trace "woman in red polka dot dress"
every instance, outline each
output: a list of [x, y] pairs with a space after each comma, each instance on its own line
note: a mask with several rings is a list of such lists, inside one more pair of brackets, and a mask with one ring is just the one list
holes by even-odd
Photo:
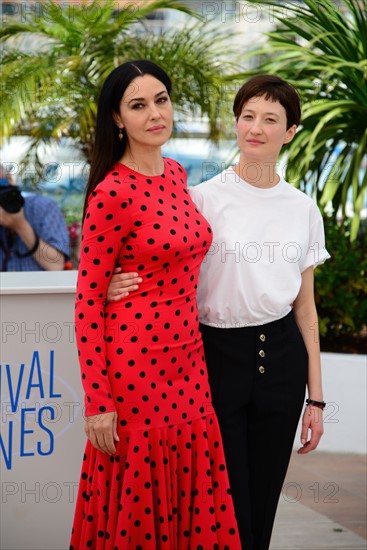
[[[212, 240], [211, 228], [192, 202], [187, 191], [185, 171], [176, 161], [162, 158], [161, 147], [170, 136], [172, 129], [171, 83], [165, 72], [153, 63], [141, 60], [123, 64], [109, 75], [103, 87], [98, 108], [95, 145], [87, 189], [76, 303], [76, 332], [85, 398], [87, 444], [84, 456], [70, 549], [137, 550], [163, 549], [170, 550], [241, 550], [217, 419], [213, 411], [198, 322], [196, 291], [199, 268]], [[128, 301], [106, 303], [107, 288], [116, 264], [128, 271], [144, 271], [145, 279], [138, 294]]]

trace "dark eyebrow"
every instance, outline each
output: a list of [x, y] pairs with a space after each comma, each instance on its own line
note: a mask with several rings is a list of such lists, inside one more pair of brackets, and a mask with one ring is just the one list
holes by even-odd
[[[277, 113], [271, 112], [267, 112], [264, 114], [269, 115], [270, 115], [278, 117], [279, 115]], [[254, 113], [254, 110], [246, 108], [245, 109], [244, 107], [243, 112], [245, 111], [249, 112]]]
[[[129, 104], [133, 102], [140, 102], [145, 100], [145, 98], [141, 97], [143, 98], [135, 98], [131, 99], [128, 103]], [[165, 90], [162, 91], [157, 93], [154, 97], [157, 98], [164, 94], [168, 95], [168, 92]]]

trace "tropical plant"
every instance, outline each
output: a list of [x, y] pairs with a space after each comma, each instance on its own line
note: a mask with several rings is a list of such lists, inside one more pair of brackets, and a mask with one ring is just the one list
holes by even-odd
[[315, 298], [318, 312], [320, 333], [321, 337], [326, 338], [329, 342], [333, 342], [336, 348], [339, 344], [338, 339], [353, 341], [361, 343], [361, 354], [366, 350], [367, 340], [367, 249], [360, 240], [350, 241], [350, 220], [346, 220], [342, 223], [335, 223], [329, 218], [324, 219], [327, 247], [332, 251], [332, 257], [315, 271]]
[[262, 60], [252, 72], [268, 72], [274, 73], [296, 85], [302, 95], [303, 103], [302, 126], [287, 150], [287, 178], [295, 184], [313, 194], [323, 208], [332, 203], [334, 218], [341, 209], [344, 216], [348, 202], [352, 202], [354, 213], [351, 230], [352, 241], [357, 236], [362, 208], [366, 208], [367, 167], [367, 0], [304, 0], [300, 2], [288, 2], [284, 5], [278, 0], [256, 0], [256, 4], [270, 10], [278, 21], [277, 29], [267, 34], [268, 38], [266, 46], [250, 53], [249, 56], [262, 56]]
[[[27, 135], [31, 137], [29, 153], [35, 165], [39, 160], [36, 153], [40, 144], [58, 141], [64, 137], [72, 138], [88, 161], [93, 147], [95, 121], [98, 97], [104, 79], [113, 68], [126, 60], [144, 57], [161, 64], [173, 78], [173, 99], [177, 110], [192, 113], [196, 111], [208, 119], [210, 136], [214, 139], [218, 137], [223, 100], [222, 87], [223, 79], [232, 72], [233, 64], [223, 62], [223, 50], [228, 50], [229, 46], [223, 47], [224, 33], [213, 31], [207, 32], [195, 13], [176, 0], [157, 0], [146, 2], [124, 4], [116, 12], [116, 1], [110, 0], [89, 2], [85, 0], [77, 4], [63, 3], [59, 5], [52, 0], [46, 0], [40, 7], [42, 11], [27, 15], [25, 21], [8, 20], [0, 30], [2, 46], [1, 60], [2, 82], [0, 141], [14, 135]], [[144, 33], [144, 26], [149, 15], [157, 9], [172, 8], [196, 17], [193, 24], [181, 31], [157, 33]]]

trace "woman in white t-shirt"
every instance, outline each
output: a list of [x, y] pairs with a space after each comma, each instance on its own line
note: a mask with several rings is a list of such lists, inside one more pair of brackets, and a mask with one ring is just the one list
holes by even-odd
[[[299, 95], [290, 84], [273, 75], [259, 75], [246, 82], [237, 93], [233, 106], [240, 157], [238, 163], [215, 177], [191, 189], [191, 196], [201, 212], [211, 224], [214, 236], [213, 243], [201, 267], [197, 298], [213, 403], [221, 428], [230, 481], [243, 550], [268, 550], [276, 509], [287, 469], [307, 387], [309, 396], [302, 420], [301, 447], [298, 452], [303, 455], [316, 448], [323, 432], [322, 410], [325, 405], [322, 392], [317, 313], [314, 300], [313, 269], [329, 257], [325, 244], [322, 218], [316, 204], [307, 196], [287, 183], [276, 171], [280, 149], [294, 138], [301, 114]], [[143, 274], [120, 274], [112, 278], [108, 299], [119, 299], [137, 288]]]

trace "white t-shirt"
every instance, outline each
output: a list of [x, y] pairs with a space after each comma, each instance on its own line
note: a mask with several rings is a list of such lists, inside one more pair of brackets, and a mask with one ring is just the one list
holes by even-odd
[[190, 189], [191, 197], [213, 228], [213, 243], [201, 266], [197, 299], [201, 323], [221, 328], [235, 328], [263, 324], [282, 318], [291, 310], [291, 306], [298, 294], [301, 286], [301, 274], [308, 267], [318, 265], [330, 257], [325, 247], [323, 220], [315, 202], [281, 178], [278, 184], [271, 188], [258, 188], [246, 183], [230, 168], [210, 180]]

